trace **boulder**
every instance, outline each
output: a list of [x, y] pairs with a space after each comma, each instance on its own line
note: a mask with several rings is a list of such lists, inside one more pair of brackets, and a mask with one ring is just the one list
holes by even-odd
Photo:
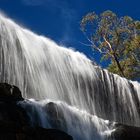
[[64, 132], [60, 131], [61, 130], [51, 129], [46, 129], [39, 127], [22, 126], [20, 126], [13, 122], [8, 122], [0, 121], [0, 140], [72, 140], [72, 137]]
[[0, 83], [0, 121], [4, 121], [5, 123], [5, 121], [10, 122], [8, 121], [16, 123], [16, 126], [18, 123], [19, 127], [21, 125], [27, 125], [29, 124], [28, 121], [27, 115], [24, 109], [18, 106], [17, 105], [17, 101], [19, 101], [23, 100], [20, 90], [15, 86], [10, 85], [6, 83]]
[[0, 101], [9, 101], [10, 102], [15, 101], [19, 101], [24, 100], [22, 96], [21, 92], [17, 86], [16, 88], [16, 86], [5, 83], [0, 83]]
[[113, 131], [111, 135], [114, 140], [140, 140], [140, 127], [131, 126], [120, 124], [116, 124], [116, 126], [114, 127], [116, 127], [115, 131]]
[[18, 87], [4, 83], [0, 83], [0, 140], [72, 140], [72, 137], [64, 132], [54, 129], [45, 129], [37, 126], [35, 127], [31, 127], [29, 121], [28, 115], [27, 115], [25, 110], [21, 107], [17, 105], [17, 102], [20, 101], [24, 100], [20, 91]]

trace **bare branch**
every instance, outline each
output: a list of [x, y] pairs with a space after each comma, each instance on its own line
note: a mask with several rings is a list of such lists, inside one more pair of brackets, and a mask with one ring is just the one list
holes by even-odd
[[101, 51], [103, 50], [97, 47], [96, 47], [93, 43], [92, 48], [98, 51], [102, 54], [109, 54], [109, 53], [105, 51]]
[[103, 36], [104, 41], [106, 42], [110, 49], [110, 51], [114, 52], [113, 51], [111, 44], [110, 45], [109, 40], [108, 42], [105, 36]]
[[[83, 32], [83, 33], [86, 38], [91, 44], [85, 44], [86, 46], [90, 46], [91, 47], [95, 50], [100, 52], [102, 54], [108, 54], [109, 56], [109, 51], [102, 51], [102, 49], [101, 49], [95, 45], [95, 43], [91, 40], [89, 38], [85, 32]], [[84, 44], [83, 42], [82, 44]], [[100, 43], [101, 45], [101, 42]]]
[[81, 44], [85, 46], [92, 47], [92, 44], [87, 44], [82, 42], [78, 42]]
[[87, 32], [83, 32], [84, 35], [87, 40], [92, 44], [93, 44], [93, 41], [90, 39], [89, 38], [87, 34], [85, 33]]

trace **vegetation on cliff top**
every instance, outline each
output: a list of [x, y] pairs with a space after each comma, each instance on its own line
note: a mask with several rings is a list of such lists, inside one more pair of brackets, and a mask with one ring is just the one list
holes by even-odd
[[128, 16], [119, 17], [114, 13], [113, 12], [108, 10], [109, 11], [105, 11], [99, 15], [98, 15], [94, 12], [89, 13], [83, 17], [80, 23], [81, 29], [88, 41], [88, 46], [92, 47], [93, 51], [97, 51], [101, 53], [102, 55], [102, 59], [100, 60], [108, 60], [111, 62], [107, 67], [109, 71], [120, 75], [127, 78], [135, 80], [136, 79], [140, 78], [140, 21], [137, 21]]

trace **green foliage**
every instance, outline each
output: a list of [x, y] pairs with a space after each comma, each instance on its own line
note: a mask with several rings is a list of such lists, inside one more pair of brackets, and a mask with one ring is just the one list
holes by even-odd
[[[132, 42], [127, 43], [123, 52], [122, 53], [122, 60], [121, 58], [120, 63], [123, 69], [125, 77], [131, 79], [139, 79], [140, 77], [140, 36], [136, 36], [133, 40], [130, 41]], [[120, 74], [115, 63], [111, 63], [108, 67], [108, 70], [115, 73]]]
[[110, 71], [126, 77], [130, 79], [134, 79], [139, 76], [140, 78], [140, 70], [139, 72], [140, 66], [140, 21], [136, 21], [134, 20], [130, 17], [129, 16], [119, 17], [114, 13], [113, 12], [108, 10], [98, 15], [94, 12], [89, 13], [82, 18], [80, 26], [82, 31], [89, 42], [89, 46], [93, 48], [93, 50], [99, 51], [102, 55], [102, 59], [105, 60], [111, 60], [111, 64], [108, 66], [108, 70]]

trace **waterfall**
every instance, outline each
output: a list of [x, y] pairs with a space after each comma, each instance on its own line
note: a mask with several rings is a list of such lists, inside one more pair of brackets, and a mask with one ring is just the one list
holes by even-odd
[[89, 114], [88, 112], [84, 111], [60, 101], [44, 100], [40, 101], [36, 101], [32, 99], [31, 100], [27, 100], [22, 102], [19, 102], [19, 105], [26, 109], [28, 115], [32, 126], [41, 126], [45, 128], [53, 128], [62, 130], [66, 132], [71, 135], [74, 139], [75, 140], [103, 140], [107, 138], [109, 138], [110, 134], [114, 131], [114, 124], [109, 122], [108, 120], [104, 120], [94, 115]]
[[[96, 140], [102, 139], [105, 133], [111, 131], [112, 127], [104, 120], [108, 120], [136, 126], [140, 126], [140, 109], [139, 111], [140, 103], [140, 84], [137, 82], [133, 82], [114, 74], [110, 73], [96, 65], [83, 54], [58, 45], [50, 39], [43, 36], [39, 36], [27, 29], [18, 25], [10, 19], [0, 14], [0, 82], [6, 82], [18, 86], [21, 90], [24, 98], [28, 99], [33, 98], [36, 100], [29, 101], [29, 100], [19, 103], [27, 110], [32, 122], [36, 122], [33, 120], [37, 118], [39, 126], [48, 127], [52, 127], [52, 121], [48, 120], [49, 116], [46, 106], [50, 105], [49, 101], [59, 110], [58, 112], [63, 115], [64, 122], [60, 121], [60, 128], [64, 130], [66, 129], [76, 140], [82, 139], [91, 140], [96, 136]], [[81, 133], [83, 138], [79, 138]], [[36, 118], [32, 118], [34, 115]], [[29, 107], [30, 111], [28, 111]]]

